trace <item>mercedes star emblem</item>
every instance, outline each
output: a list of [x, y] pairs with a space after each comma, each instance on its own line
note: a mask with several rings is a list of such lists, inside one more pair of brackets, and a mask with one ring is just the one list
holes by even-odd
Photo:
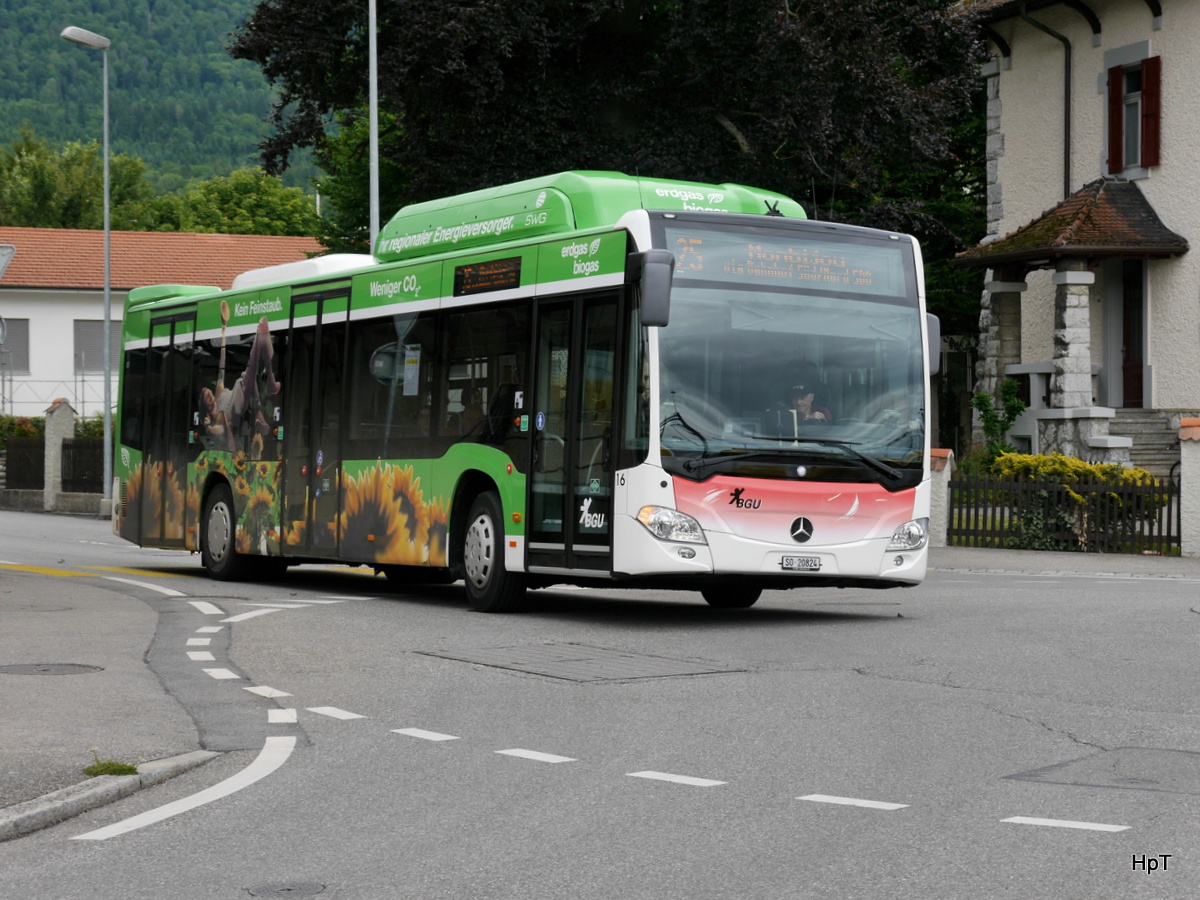
[[813, 532], [813, 524], [807, 517], [799, 517], [792, 522], [790, 528], [790, 532], [792, 539], [798, 543], [805, 543], [811, 539]]

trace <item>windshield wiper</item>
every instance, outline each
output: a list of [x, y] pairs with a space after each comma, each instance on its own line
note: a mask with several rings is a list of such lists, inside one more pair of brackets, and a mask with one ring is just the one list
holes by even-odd
[[752, 437], [768, 440], [773, 440], [781, 442], [806, 443], [835, 447], [842, 450], [863, 463], [868, 467], [893, 480], [903, 479], [903, 473], [879, 459], [863, 453], [854, 447], [852, 442], [823, 438], [799, 437], [780, 437], [756, 435]]
[[660, 424], [660, 438], [669, 424], [675, 423], [680, 427], [693, 434], [699, 439], [703, 446], [703, 453], [707, 455], [708, 449], [708, 442], [703, 433], [688, 423], [678, 411], [676, 411], [664, 418]]
[[682, 463], [682, 467], [690, 473], [722, 463], [766, 456], [777, 456], [779, 451], [757, 451], [726, 455], [702, 456], [689, 458]]

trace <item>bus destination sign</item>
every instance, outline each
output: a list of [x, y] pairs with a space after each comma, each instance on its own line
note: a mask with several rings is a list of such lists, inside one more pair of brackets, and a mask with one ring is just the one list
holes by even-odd
[[766, 240], [738, 241], [714, 235], [710, 237], [692, 233], [676, 235], [672, 246], [676, 259], [676, 277], [715, 281], [737, 281], [795, 287], [810, 290], [826, 290], [874, 295], [904, 295], [904, 273], [900, 247], [874, 247], [845, 242]]
[[514, 257], [461, 265], [455, 267], [453, 293], [455, 297], [511, 288], [519, 287], [522, 257]]

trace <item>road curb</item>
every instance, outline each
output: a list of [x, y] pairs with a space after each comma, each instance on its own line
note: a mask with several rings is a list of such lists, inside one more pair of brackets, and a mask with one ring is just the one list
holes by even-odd
[[7, 808], [0, 811], [0, 842], [16, 838], [61, 822], [95, 808], [128, 796], [144, 788], [161, 783], [223, 754], [209, 751], [194, 751], [182, 755], [150, 761], [139, 765], [137, 774], [124, 776], [97, 776], [86, 781]]

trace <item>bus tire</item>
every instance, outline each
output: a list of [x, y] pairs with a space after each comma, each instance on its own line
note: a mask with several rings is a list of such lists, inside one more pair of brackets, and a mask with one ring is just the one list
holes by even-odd
[[211, 578], [220, 581], [243, 580], [248, 574], [248, 560], [236, 552], [236, 514], [231, 491], [226, 483], [214, 485], [206, 498], [202, 522], [202, 542], [201, 553], [202, 563]]
[[762, 589], [758, 587], [739, 585], [719, 585], [702, 589], [702, 596], [709, 605], [716, 608], [733, 609], [749, 608], [755, 604], [761, 595]]
[[469, 603], [474, 610], [482, 612], [510, 612], [516, 610], [524, 599], [526, 584], [524, 573], [512, 573], [505, 569], [502, 508], [498, 494], [492, 490], [479, 495], [471, 505], [462, 547], [462, 567]]

